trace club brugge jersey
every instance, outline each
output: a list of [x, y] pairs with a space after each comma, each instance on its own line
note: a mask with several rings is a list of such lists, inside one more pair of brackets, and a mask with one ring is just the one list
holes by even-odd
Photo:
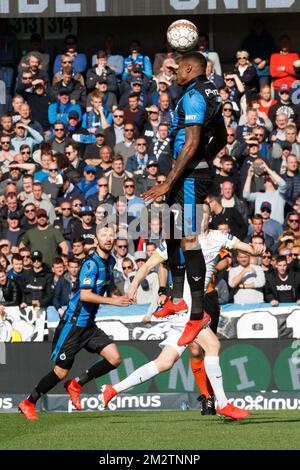
[[200, 161], [205, 161], [205, 148], [214, 136], [214, 128], [223, 122], [221, 100], [214, 84], [208, 81], [205, 76], [199, 76], [186, 85], [185, 93], [179, 101], [175, 110], [175, 114], [172, 126], [170, 130], [170, 134], [173, 146], [173, 158], [176, 160], [185, 142], [186, 135], [186, 127], [192, 125], [202, 125], [201, 137], [199, 146], [192, 160], [189, 164], [188, 168], [197, 168]]
[[113, 269], [115, 265], [115, 259], [111, 256], [106, 260], [100, 257], [96, 249], [93, 254], [84, 261], [81, 267], [79, 275], [79, 288], [70, 301], [63, 317], [63, 320], [67, 321], [71, 321], [77, 326], [84, 327], [93, 323], [96, 314], [98, 309], [99, 305], [94, 303], [86, 302], [80, 300], [80, 290], [85, 289], [89, 289], [94, 293], [101, 296], [105, 295], [114, 284], [113, 279]]

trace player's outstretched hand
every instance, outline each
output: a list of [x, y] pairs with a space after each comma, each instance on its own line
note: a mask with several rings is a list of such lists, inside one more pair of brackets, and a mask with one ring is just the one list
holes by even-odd
[[267, 248], [263, 245], [261, 246], [255, 246], [254, 249], [255, 256], [262, 256], [264, 252], [266, 249]]
[[164, 183], [157, 185], [154, 186], [146, 192], [141, 195], [141, 196], [145, 201], [150, 203], [151, 202], [155, 201], [158, 197], [160, 197], [164, 195], [169, 191], [170, 187], [168, 183], [164, 181]]
[[114, 301], [113, 305], [120, 306], [124, 307], [129, 305], [132, 303], [127, 295], [123, 295], [125, 296], [114, 297]]
[[136, 303], [136, 299], [137, 291], [135, 287], [134, 288], [133, 284], [130, 284], [127, 292], [128, 297], [132, 303]]

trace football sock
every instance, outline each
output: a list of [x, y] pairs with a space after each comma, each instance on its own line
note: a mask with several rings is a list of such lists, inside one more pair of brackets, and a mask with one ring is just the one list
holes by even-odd
[[191, 358], [190, 359], [190, 366], [194, 375], [196, 383], [200, 391], [200, 394], [204, 395], [207, 398], [211, 398], [214, 394], [211, 385], [207, 376], [206, 373], [204, 365], [204, 358], [195, 360]]
[[103, 359], [95, 364], [85, 372], [75, 379], [82, 386], [94, 379], [103, 375], [104, 375], [112, 370], [116, 369], [116, 367], [110, 363], [110, 362], [105, 359]]
[[36, 403], [41, 396], [45, 394], [57, 385], [61, 380], [55, 373], [53, 370], [51, 372], [42, 378], [36, 387], [31, 393], [28, 398], [28, 401], [34, 404], [36, 404]]
[[185, 262], [187, 275], [187, 279], [190, 287], [191, 293], [191, 311], [190, 320], [201, 320], [203, 317], [203, 312], [204, 290], [205, 281], [206, 267], [202, 251], [200, 248], [196, 250], [189, 250], [184, 252]]
[[205, 356], [204, 361], [205, 368], [206, 372], [211, 384], [216, 398], [218, 402], [218, 405], [221, 409], [227, 405], [228, 401], [223, 388], [222, 372], [220, 367], [219, 358], [218, 356]]
[[154, 360], [137, 369], [125, 379], [117, 384], [113, 386], [117, 393], [121, 392], [130, 388], [134, 386], [145, 382], [146, 381], [159, 374], [159, 371]]

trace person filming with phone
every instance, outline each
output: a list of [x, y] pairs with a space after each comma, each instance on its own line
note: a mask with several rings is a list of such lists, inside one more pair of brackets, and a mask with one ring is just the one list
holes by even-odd
[[[269, 168], [265, 162], [259, 159], [259, 166], [255, 161], [249, 168], [243, 191], [243, 197], [249, 202], [255, 202], [255, 213], [258, 213], [262, 203], [267, 200], [271, 205], [273, 209], [271, 214], [271, 218], [282, 224], [284, 220], [284, 211], [285, 201], [284, 197], [287, 187], [286, 182], [275, 172]], [[252, 180], [255, 174], [258, 176], [263, 174], [264, 180], [263, 182], [264, 186], [264, 192], [251, 192], [251, 186]]]

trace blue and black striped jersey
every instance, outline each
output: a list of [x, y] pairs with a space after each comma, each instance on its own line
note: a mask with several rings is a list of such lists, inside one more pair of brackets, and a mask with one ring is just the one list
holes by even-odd
[[113, 269], [115, 265], [115, 259], [111, 256], [106, 260], [100, 257], [96, 249], [93, 254], [90, 256], [82, 263], [79, 275], [79, 287], [78, 289], [70, 301], [63, 317], [63, 320], [68, 321], [80, 327], [84, 327], [94, 322], [94, 319], [98, 309], [99, 305], [94, 303], [86, 302], [80, 300], [80, 291], [83, 289], [90, 289], [95, 294], [103, 296], [114, 286], [113, 277]]
[[214, 84], [210, 82], [203, 76], [199, 76], [187, 85], [185, 93], [181, 98], [176, 106], [173, 124], [170, 130], [170, 135], [172, 139], [173, 147], [173, 158], [176, 160], [185, 142], [186, 136], [186, 127], [192, 125], [202, 125], [202, 129], [200, 143], [199, 147], [192, 161], [193, 168], [201, 161], [205, 161], [205, 149], [213, 136], [214, 128], [223, 122], [221, 102], [218, 92]]

